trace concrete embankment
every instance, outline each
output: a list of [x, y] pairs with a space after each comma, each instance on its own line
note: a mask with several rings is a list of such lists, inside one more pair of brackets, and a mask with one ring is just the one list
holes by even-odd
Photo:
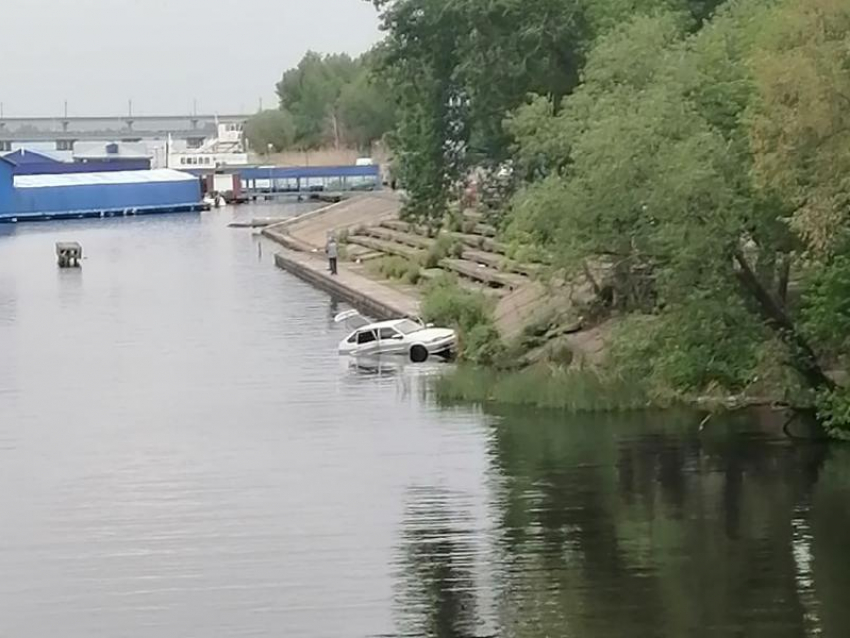
[[399, 198], [394, 193], [374, 193], [357, 197], [263, 229], [264, 236], [280, 244], [282, 248], [275, 258], [277, 266], [346, 302], [368, 315], [383, 319], [405, 316], [418, 316], [419, 302], [417, 295], [377, 281], [366, 275], [364, 266], [358, 263], [340, 262], [338, 276], [330, 275], [324, 252], [325, 241], [328, 233], [347, 231], [363, 225], [377, 224], [386, 219], [397, 217], [400, 206]]
[[340, 267], [338, 276], [329, 275], [327, 260], [310, 254], [283, 248], [275, 257], [277, 266], [295, 275], [358, 309], [365, 314], [380, 319], [387, 319], [408, 316], [417, 317], [419, 304], [416, 299], [357, 273], [348, 268]]

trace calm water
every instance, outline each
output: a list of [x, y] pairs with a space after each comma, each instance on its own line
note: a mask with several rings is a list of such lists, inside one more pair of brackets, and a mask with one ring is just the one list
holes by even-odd
[[[427, 397], [427, 377], [434, 369], [353, 370], [334, 353], [342, 332], [330, 320], [342, 308], [325, 295], [271, 266], [272, 247], [245, 231], [225, 228], [233, 213], [222, 210], [203, 217], [172, 217], [0, 229], [0, 637], [133, 638], [247, 636], [357, 637], [362, 636], [516, 637], [847, 636], [850, 625], [850, 452], [778, 441], [755, 421], [717, 421], [699, 437], [691, 415], [574, 418], [525, 412], [493, 415], [471, 408], [439, 408]], [[88, 256], [81, 271], [58, 271], [52, 256], [57, 239], [80, 240]]]

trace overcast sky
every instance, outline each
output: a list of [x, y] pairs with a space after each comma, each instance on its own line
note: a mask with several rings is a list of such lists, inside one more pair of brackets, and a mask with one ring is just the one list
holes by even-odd
[[126, 114], [130, 98], [136, 114], [190, 113], [196, 98], [199, 112], [255, 112], [261, 97], [266, 107], [276, 104], [273, 87], [285, 69], [295, 65], [306, 51], [362, 53], [379, 39], [378, 22], [374, 7], [364, 0], [3, 0], [0, 21], [0, 97], [6, 116], [59, 115], [67, 98], [70, 115]]

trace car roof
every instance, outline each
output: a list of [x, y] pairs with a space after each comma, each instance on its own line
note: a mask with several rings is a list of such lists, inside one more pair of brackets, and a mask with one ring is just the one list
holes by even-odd
[[413, 321], [409, 319], [396, 319], [394, 320], [384, 321], [366, 325], [358, 329], [358, 331], [362, 330], [381, 329], [381, 328], [394, 327], [404, 322]]

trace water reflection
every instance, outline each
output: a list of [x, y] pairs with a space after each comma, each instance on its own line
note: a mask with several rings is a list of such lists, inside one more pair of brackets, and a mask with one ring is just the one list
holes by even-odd
[[412, 488], [407, 495], [408, 504], [401, 536], [397, 593], [398, 623], [401, 635], [440, 638], [469, 638], [482, 635], [477, 632], [481, 622], [478, 612], [478, 589], [476, 585], [476, 553], [480, 544], [471, 515], [457, 506], [464, 496], [433, 488]]
[[[0, 635], [78, 638], [247, 635], [570, 638], [720, 636], [844, 636], [849, 625], [850, 449], [794, 444], [775, 436], [776, 426], [759, 418], [717, 418], [700, 434], [698, 416], [683, 414], [574, 417], [525, 409], [489, 414], [474, 406], [440, 407], [427, 391], [427, 379], [447, 368], [442, 362], [413, 366], [400, 358], [352, 363], [335, 352], [346, 330], [332, 321], [345, 306], [272, 266], [273, 250], [247, 232], [226, 228], [234, 212], [222, 209], [203, 216], [53, 224], [19, 229], [0, 240], [0, 502]], [[72, 234], [91, 257], [79, 272], [57, 272], [53, 243]], [[245, 207], [238, 214], [248, 219], [269, 213]]]
[[[654, 636], [716, 635], [769, 636], [835, 635], [849, 620], [845, 605], [826, 609], [822, 602], [838, 565], [850, 559], [846, 542], [830, 543], [823, 562], [818, 562], [817, 526], [834, 515], [813, 505], [824, 491], [850, 494], [847, 481], [822, 486], [824, 467], [850, 461], [845, 450], [833, 451], [821, 446], [797, 446], [752, 432], [748, 421], [731, 419], [702, 438], [693, 434], [693, 417], [639, 416], [585, 419], [583, 423], [565, 423], [559, 416], [508, 413], [494, 427], [492, 458], [494, 469], [504, 479], [499, 487], [502, 568], [499, 585], [503, 625], [511, 635], [600, 637], [629, 635]], [[838, 528], [846, 530], [846, 515]]]

